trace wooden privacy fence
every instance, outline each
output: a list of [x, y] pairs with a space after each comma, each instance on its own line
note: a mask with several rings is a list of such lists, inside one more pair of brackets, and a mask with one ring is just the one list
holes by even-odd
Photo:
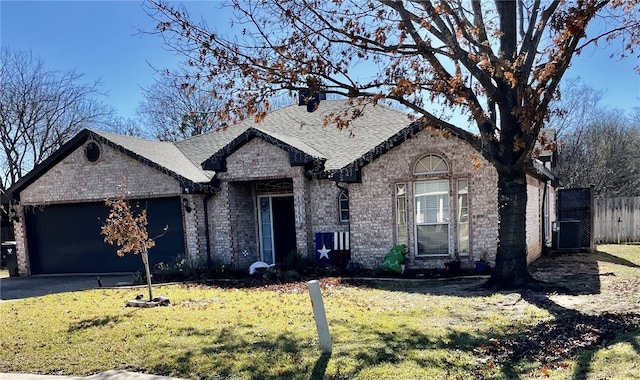
[[605, 243], [619, 243], [640, 242], [640, 197], [621, 197], [619, 198], [603, 198], [595, 199], [594, 235], [596, 244]]

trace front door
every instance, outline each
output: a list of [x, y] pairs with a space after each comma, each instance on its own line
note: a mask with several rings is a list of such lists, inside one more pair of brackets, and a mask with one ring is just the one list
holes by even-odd
[[260, 207], [259, 212], [259, 222], [260, 236], [262, 260], [268, 263], [282, 263], [288, 255], [296, 252], [294, 200], [292, 195], [272, 195], [270, 196], [260, 196], [258, 202]]

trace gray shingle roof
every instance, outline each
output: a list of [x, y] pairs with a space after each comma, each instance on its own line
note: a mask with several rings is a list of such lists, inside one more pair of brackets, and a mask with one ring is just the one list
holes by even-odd
[[313, 157], [320, 158], [326, 158], [323, 154], [307, 144], [303, 141], [298, 138], [288, 135], [277, 132], [258, 128], [254, 128], [260, 131], [281, 141], [286, 144], [299, 150], [304, 152]]
[[254, 128], [270, 135], [314, 157], [326, 158], [325, 170], [334, 171], [344, 167], [371, 150], [384, 141], [409, 125], [410, 121], [405, 113], [380, 105], [375, 106], [369, 105], [364, 108], [363, 116], [353, 121], [351, 128], [347, 130], [340, 130], [334, 125], [323, 125], [326, 116], [332, 113], [337, 114], [354, 109], [344, 100], [321, 101], [318, 111], [311, 113], [307, 112], [305, 107], [294, 105], [282, 108], [269, 113], [265, 119], [259, 123], [252, 120], [246, 120], [223, 131], [214, 131], [185, 140], [175, 144], [195, 163], [201, 163], [249, 128]]
[[202, 163], [213, 154], [224, 147], [231, 141], [242, 134], [250, 126], [234, 126], [223, 130], [216, 130], [189, 138], [175, 143], [175, 146], [186, 156], [190, 159], [193, 164], [200, 168]]
[[214, 173], [204, 171], [198, 166], [194, 165], [174, 143], [168, 142], [152, 141], [123, 135], [104, 132], [102, 131], [92, 130], [92, 132], [150, 161], [195, 183], [205, 183], [210, 181]]
[[268, 135], [324, 164], [325, 171], [332, 173], [351, 165], [360, 166], [376, 156], [370, 153], [374, 150], [382, 152], [389, 149], [377, 149], [381, 144], [390, 149], [395, 143], [387, 141], [393, 136], [401, 132], [412, 133], [413, 129], [405, 113], [383, 106], [366, 106], [363, 111], [363, 116], [355, 120], [349, 130], [339, 130], [333, 125], [323, 125], [326, 115], [347, 112], [353, 109], [345, 100], [323, 100], [316, 112], [308, 113], [305, 107], [294, 105], [282, 108], [272, 112], [260, 123], [248, 120], [223, 130], [215, 131], [193, 137], [176, 143], [153, 141], [118, 134], [86, 129], [80, 132], [47, 159], [18, 181], [9, 191], [15, 199], [19, 199], [19, 192], [38, 178], [92, 136], [103, 139], [117, 149], [122, 148], [124, 152], [156, 168], [170, 172], [194, 184], [209, 184], [214, 177], [215, 172], [202, 169], [202, 164], [245, 132], [252, 129], [264, 135]]
[[369, 105], [364, 108], [363, 116], [353, 121], [350, 129], [340, 130], [335, 125], [323, 125], [327, 115], [349, 112], [355, 108], [343, 100], [321, 101], [318, 111], [311, 113], [307, 112], [306, 107], [293, 105], [273, 111], [262, 121], [257, 123], [253, 120], [247, 120], [223, 130], [213, 131], [174, 143], [154, 141], [94, 130], [92, 132], [131, 152], [152, 162], [195, 183], [208, 183], [214, 176], [214, 172], [202, 169], [202, 165], [206, 160], [249, 129], [255, 129], [315, 158], [325, 161], [324, 169], [328, 172], [334, 172], [348, 165], [358, 159], [381, 143], [408, 126], [410, 122], [405, 113], [380, 105], [375, 106]]

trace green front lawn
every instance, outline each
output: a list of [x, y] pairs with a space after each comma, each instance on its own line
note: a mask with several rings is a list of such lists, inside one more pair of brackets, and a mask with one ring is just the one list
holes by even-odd
[[[589, 309], [572, 308], [566, 305], [589, 305], [593, 302], [636, 302], [639, 289], [629, 292], [616, 291], [617, 286], [638, 286], [640, 246], [605, 246], [598, 249], [607, 253], [593, 256], [596, 268], [605, 269], [607, 273], [587, 273], [602, 279], [599, 283], [600, 291], [574, 295], [547, 295], [529, 291], [490, 293], [478, 288], [479, 280], [457, 281], [379, 282], [358, 286], [333, 279], [323, 280], [323, 295], [333, 341], [333, 352], [329, 357], [321, 355], [308, 291], [304, 283], [248, 289], [227, 289], [194, 285], [175, 285], [156, 287], [153, 294], [170, 297], [171, 306], [152, 308], [126, 308], [123, 303], [146, 289], [98, 289], [0, 303], [0, 372], [19, 372], [86, 375], [111, 369], [123, 369], [193, 379], [412, 379], [621, 379], [640, 378], [640, 321], [637, 315], [618, 310], [616, 314], [601, 316]], [[554, 265], [540, 266], [537, 273], [550, 272]]]

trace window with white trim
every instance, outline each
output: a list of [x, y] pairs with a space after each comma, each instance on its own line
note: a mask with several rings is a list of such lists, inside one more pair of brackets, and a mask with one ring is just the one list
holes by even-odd
[[433, 154], [429, 154], [421, 158], [416, 164], [414, 168], [414, 175], [431, 174], [444, 174], [450, 172], [447, 164], [443, 158], [437, 155]]
[[449, 180], [432, 180], [418, 181], [414, 183], [414, 196], [415, 218], [416, 240], [416, 254], [419, 256], [436, 255], [448, 255], [450, 239], [449, 236], [449, 223], [450, 219], [449, 206]]
[[[448, 255], [450, 251], [450, 196], [449, 191], [450, 185], [448, 179], [435, 178], [415, 181], [413, 185], [415, 238], [415, 251], [417, 256], [427, 256]], [[441, 156], [434, 154], [427, 154], [418, 160], [414, 168], [413, 174], [417, 176], [430, 175], [449, 174], [449, 166]]]
[[406, 183], [399, 183], [395, 185], [396, 213], [396, 238], [397, 244], [408, 244], [407, 216], [406, 191]]
[[468, 193], [468, 179], [457, 179], [457, 213], [458, 253], [464, 255], [469, 254], [469, 216]]
[[350, 215], [349, 214], [349, 197], [348, 190], [344, 189], [340, 191], [339, 198], [339, 218], [341, 223], [345, 223], [349, 222]]

